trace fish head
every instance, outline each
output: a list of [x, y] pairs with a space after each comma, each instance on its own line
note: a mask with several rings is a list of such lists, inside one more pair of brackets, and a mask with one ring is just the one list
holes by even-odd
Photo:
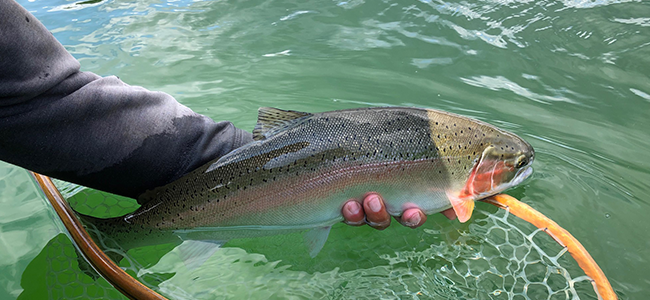
[[474, 207], [474, 201], [494, 195], [520, 183], [532, 174], [532, 169], [531, 165], [534, 159], [535, 153], [531, 145], [515, 134], [501, 129], [484, 122], [466, 117], [441, 111], [429, 110], [429, 121], [432, 138], [438, 152], [447, 183], [445, 192], [460, 221], [465, 222], [470, 218]]
[[531, 165], [534, 159], [535, 152], [531, 145], [517, 136], [503, 131], [499, 136], [486, 145], [478, 159], [471, 170], [468, 178], [459, 196], [461, 198], [469, 197], [473, 200], [484, 198], [501, 192], [520, 183], [532, 174], [532, 169]]
[[479, 143], [484, 145], [480, 156], [475, 161], [460, 192], [446, 192], [449, 200], [460, 222], [465, 222], [470, 219], [474, 206], [474, 201], [482, 199], [499, 193], [520, 183], [532, 174], [532, 169], [531, 165], [534, 159], [534, 151], [532, 146], [514, 134], [495, 129], [498, 134], [488, 135]]

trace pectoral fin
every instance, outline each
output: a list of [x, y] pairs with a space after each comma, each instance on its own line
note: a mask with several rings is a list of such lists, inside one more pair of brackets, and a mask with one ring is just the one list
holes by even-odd
[[313, 258], [318, 255], [318, 254], [322, 249], [328, 237], [331, 227], [332, 226], [323, 227], [315, 228], [305, 233], [304, 240], [305, 238], [305, 243], [309, 250], [309, 255]]
[[450, 194], [452, 193], [447, 193], [450, 202], [460, 222], [463, 223], [470, 219], [475, 206], [475, 201], [470, 198], [460, 198], [457, 196]]

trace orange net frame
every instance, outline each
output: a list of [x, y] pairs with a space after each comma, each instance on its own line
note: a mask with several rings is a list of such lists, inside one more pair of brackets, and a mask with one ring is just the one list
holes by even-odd
[[618, 299], [603, 272], [591, 256], [577, 239], [576, 239], [566, 230], [561, 227], [555, 222], [526, 204], [521, 202], [513, 197], [503, 194], [498, 194], [483, 201], [508, 210], [509, 212], [543, 230], [556, 240], [559, 244], [566, 248], [573, 258], [576, 260], [587, 276], [591, 277], [593, 281], [594, 287], [600, 299], [609, 300]]
[[[133, 299], [166, 299], [124, 271], [108, 258], [90, 237], [68, 204], [66, 197], [61, 195], [60, 188], [49, 177], [32, 173], [38, 184], [69, 232], [77, 248], [91, 265], [110, 283], [127, 297]], [[483, 201], [503, 209], [507, 212], [505, 217], [495, 217], [495, 220], [507, 221], [507, 213], [514, 215], [530, 223], [542, 231], [546, 232], [570, 254], [584, 272], [588, 276], [599, 299], [609, 300], [618, 299], [609, 282], [602, 271], [593, 259], [580, 243], [567, 231], [559, 226], [558, 224], [529, 206], [508, 195], [501, 194], [486, 199]], [[525, 295], [525, 299], [532, 299]], [[566, 293], [567, 299], [571, 297]]]

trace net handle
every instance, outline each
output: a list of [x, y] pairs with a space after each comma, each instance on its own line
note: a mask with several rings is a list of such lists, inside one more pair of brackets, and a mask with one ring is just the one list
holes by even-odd
[[139, 300], [166, 300], [168, 299], [147, 287], [127, 273], [113, 262], [96, 244], [84, 228], [69, 205], [65, 200], [49, 177], [29, 171], [49, 201], [67, 229], [76, 245], [85, 258], [99, 274], [124, 295], [130, 299]]
[[604, 273], [591, 256], [577, 239], [572, 236], [569, 232], [561, 227], [555, 222], [533, 208], [511, 196], [503, 194], [499, 194], [483, 200], [483, 201], [507, 210], [514, 215], [532, 224], [547, 233], [565, 248], [583, 270], [591, 279], [599, 299], [608, 300], [616, 300], [617, 297]]

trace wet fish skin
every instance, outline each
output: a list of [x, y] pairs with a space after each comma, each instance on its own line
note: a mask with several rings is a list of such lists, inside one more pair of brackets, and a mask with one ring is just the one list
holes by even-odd
[[474, 200], [498, 193], [521, 181], [530, 174], [534, 151], [530, 145], [518, 136], [483, 122], [458, 115], [436, 110], [399, 107], [354, 109], [311, 114], [267, 108], [260, 109], [260, 120], [254, 132], [256, 140], [196, 170], [174, 182], [146, 193], [142, 198], [143, 206], [132, 214], [111, 220], [94, 222], [110, 235], [117, 236], [130, 235], [129, 241], [167, 236], [169, 232], [192, 234], [194, 238], [209, 239], [210, 231], [231, 230], [228, 238], [239, 235], [246, 236], [261, 231], [273, 232], [326, 227], [342, 220], [341, 207], [350, 198], [360, 199], [365, 192], [374, 191], [383, 195], [388, 212], [397, 217], [407, 208], [418, 207], [428, 215], [453, 207], [457, 213], [469, 218]]

